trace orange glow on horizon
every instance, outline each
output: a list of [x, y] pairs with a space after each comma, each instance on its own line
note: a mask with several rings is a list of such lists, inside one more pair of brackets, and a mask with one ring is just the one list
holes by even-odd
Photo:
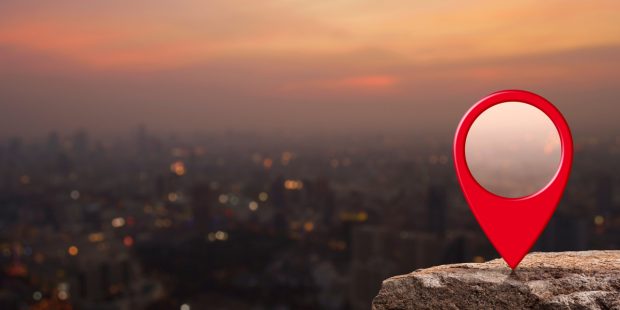
[[335, 85], [340, 85], [345, 87], [374, 88], [385, 88], [393, 85], [397, 82], [397, 78], [393, 76], [381, 75], [377, 76], [363, 76], [347, 78], [341, 80], [335, 81]]
[[299, 82], [293, 82], [285, 85], [280, 89], [285, 92], [295, 92], [304, 90], [317, 91], [343, 91], [352, 90], [356, 91], [363, 90], [369, 91], [390, 90], [399, 82], [399, 78], [393, 75], [362, 75], [360, 76], [353, 76], [334, 79], [314, 80]]

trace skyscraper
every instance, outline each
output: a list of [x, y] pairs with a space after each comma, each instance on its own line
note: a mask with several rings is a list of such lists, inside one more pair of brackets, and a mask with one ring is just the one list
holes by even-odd
[[428, 216], [428, 225], [429, 232], [442, 236], [445, 234], [446, 226], [446, 194], [445, 190], [441, 187], [434, 185], [430, 185], [428, 192], [427, 208]]
[[197, 183], [192, 189], [191, 193], [192, 199], [192, 208], [194, 219], [194, 224], [197, 229], [204, 232], [208, 231], [210, 223], [211, 215], [211, 207], [215, 198], [213, 192], [206, 183]]

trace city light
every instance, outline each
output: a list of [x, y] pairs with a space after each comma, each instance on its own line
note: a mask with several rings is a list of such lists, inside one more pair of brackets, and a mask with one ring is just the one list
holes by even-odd
[[78, 247], [74, 246], [70, 246], [67, 251], [69, 255], [73, 256], [77, 256], [79, 252], [79, 251]]
[[339, 217], [341, 221], [352, 222], [364, 222], [368, 220], [368, 213], [364, 211], [358, 212], [348, 212], [346, 211], [339, 214]]
[[34, 261], [39, 264], [43, 264], [41, 263], [45, 262], [45, 255], [44, 255], [41, 253], [35, 253], [34, 257]]
[[363, 222], [367, 220], [368, 218], [368, 213], [364, 211], [357, 213], [357, 219], [359, 222]]
[[255, 211], [257, 210], [259, 206], [257, 202], [253, 201], [249, 203], [248, 207], [251, 211]]
[[594, 223], [596, 226], [600, 226], [604, 225], [605, 221], [605, 218], [603, 217], [604, 216], [598, 215], [594, 217]]
[[314, 223], [312, 221], [308, 221], [304, 223], [303, 227], [306, 232], [310, 232], [314, 230]]
[[156, 219], [155, 222], [155, 226], [158, 228], [166, 228], [171, 227], [172, 223], [173, 222], [169, 219]]
[[171, 202], [176, 202], [178, 198], [178, 194], [176, 192], [172, 192], [168, 194], [168, 200]]
[[188, 154], [189, 153], [187, 149], [176, 147], [171, 150], [171, 155], [175, 157], [186, 157]]
[[198, 146], [193, 149], [194, 155], [201, 156], [205, 155], [207, 153], [207, 149], [203, 147], [199, 146]]
[[110, 294], [114, 295], [118, 294], [121, 290], [121, 285], [119, 284], [115, 284], [117, 285], [111, 285], [108, 290], [110, 293]]
[[35, 291], [33, 294], [33, 299], [36, 301], [38, 301], [42, 299], [42, 293], [39, 291]]
[[210, 242], [212, 242], [216, 240], [215, 235], [214, 233], [209, 233], [207, 236], [207, 240]]
[[285, 189], [290, 190], [301, 190], [303, 187], [303, 182], [299, 180], [286, 180], [284, 183], [284, 185]]
[[20, 178], [20, 183], [24, 185], [26, 185], [30, 183], [30, 177], [27, 175], [22, 175]]
[[261, 202], [265, 202], [267, 201], [269, 197], [268, 193], [264, 192], [260, 192], [262, 193], [259, 193], [258, 198]]
[[222, 194], [220, 194], [218, 198], [219, 203], [224, 204], [226, 204], [229, 200], [229, 199], [228, 195]]
[[265, 158], [263, 161], [263, 165], [265, 169], [269, 169], [271, 168], [273, 164], [273, 160], [269, 158]]
[[129, 236], [125, 236], [123, 239], [123, 243], [126, 247], [130, 247], [134, 244], [134, 240], [133, 237]]
[[215, 239], [220, 241], [224, 241], [228, 240], [228, 233], [223, 231], [217, 231], [215, 234]]
[[75, 200], [79, 199], [80, 195], [80, 192], [76, 190], [74, 190], [70, 192], [70, 195], [71, 199]]
[[297, 230], [301, 228], [302, 224], [298, 221], [291, 221], [289, 224], [290, 229], [293, 230]]
[[96, 233], [92, 233], [88, 235], [88, 237], [89, 241], [94, 243], [95, 242], [100, 242], [104, 240], [104, 234], [100, 232]]
[[444, 155], [431, 155], [429, 158], [429, 163], [433, 165], [437, 164], [441, 164], [444, 165], [448, 163], [448, 157]]
[[122, 217], [117, 217], [113, 219], [112, 218], [111, 225], [115, 228], [119, 228], [124, 226], [126, 222], [124, 218]]
[[69, 284], [66, 282], [62, 282], [58, 284], [57, 289], [60, 292], [58, 293], [62, 292], [64, 293], [63, 297], [60, 297], [59, 295], [59, 299], [64, 300], [65, 300], [69, 297], [68, 294], [69, 288]]
[[183, 176], [186, 172], [185, 164], [181, 161], [176, 161], [170, 165], [170, 169], [172, 173], [176, 174], [178, 176]]
[[189, 305], [187, 304], [183, 304], [180, 306], [180, 310], [189, 310], [191, 309]]
[[429, 158], [429, 163], [434, 165], [438, 163], [439, 161], [439, 157], [436, 155], [431, 155]]
[[286, 151], [287, 152], [283, 152], [281, 156], [281, 163], [283, 166], [287, 166], [289, 164], [293, 157], [293, 153]]
[[65, 291], [59, 291], [57, 295], [58, 299], [63, 301], [68, 299], [69, 296], [67, 292]]
[[328, 243], [328, 247], [333, 250], [336, 251], [342, 251], [346, 250], [347, 246], [347, 245], [345, 241], [335, 240], [330, 240]]
[[476, 263], [484, 263], [485, 261], [484, 257], [480, 256], [476, 256], [473, 258], [473, 262]]
[[251, 157], [253, 162], [257, 164], [261, 163], [262, 159], [262, 158], [261, 154], [257, 153], [253, 153]]

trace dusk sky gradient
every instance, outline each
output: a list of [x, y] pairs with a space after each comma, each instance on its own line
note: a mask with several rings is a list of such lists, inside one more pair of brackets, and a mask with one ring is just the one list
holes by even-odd
[[57, 1], [5, 0], [0, 3], [0, 135], [43, 135], [52, 130], [69, 131], [81, 128], [103, 133], [123, 133], [141, 124], [160, 131], [291, 130], [314, 132], [347, 131], [452, 131], [468, 107], [488, 93], [505, 88], [527, 89], [545, 96], [562, 110], [574, 130], [618, 131], [620, 84], [620, 1], [392, 1], [342, 0], [320, 1], [283, 0], [243, 1], [219, 0]]

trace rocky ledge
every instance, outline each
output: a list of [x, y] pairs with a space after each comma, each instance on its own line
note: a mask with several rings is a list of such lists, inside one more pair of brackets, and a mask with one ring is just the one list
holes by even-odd
[[383, 281], [382, 286], [372, 305], [373, 310], [388, 309], [568, 309], [620, 309], [620, 251], [586, 251], [582, 252], [530, 253], [521, 263], [513, 273], [501, 258], [484, 263], [469, 263], [439, 266], [418, 270], [412, 273], [393, 277]]

